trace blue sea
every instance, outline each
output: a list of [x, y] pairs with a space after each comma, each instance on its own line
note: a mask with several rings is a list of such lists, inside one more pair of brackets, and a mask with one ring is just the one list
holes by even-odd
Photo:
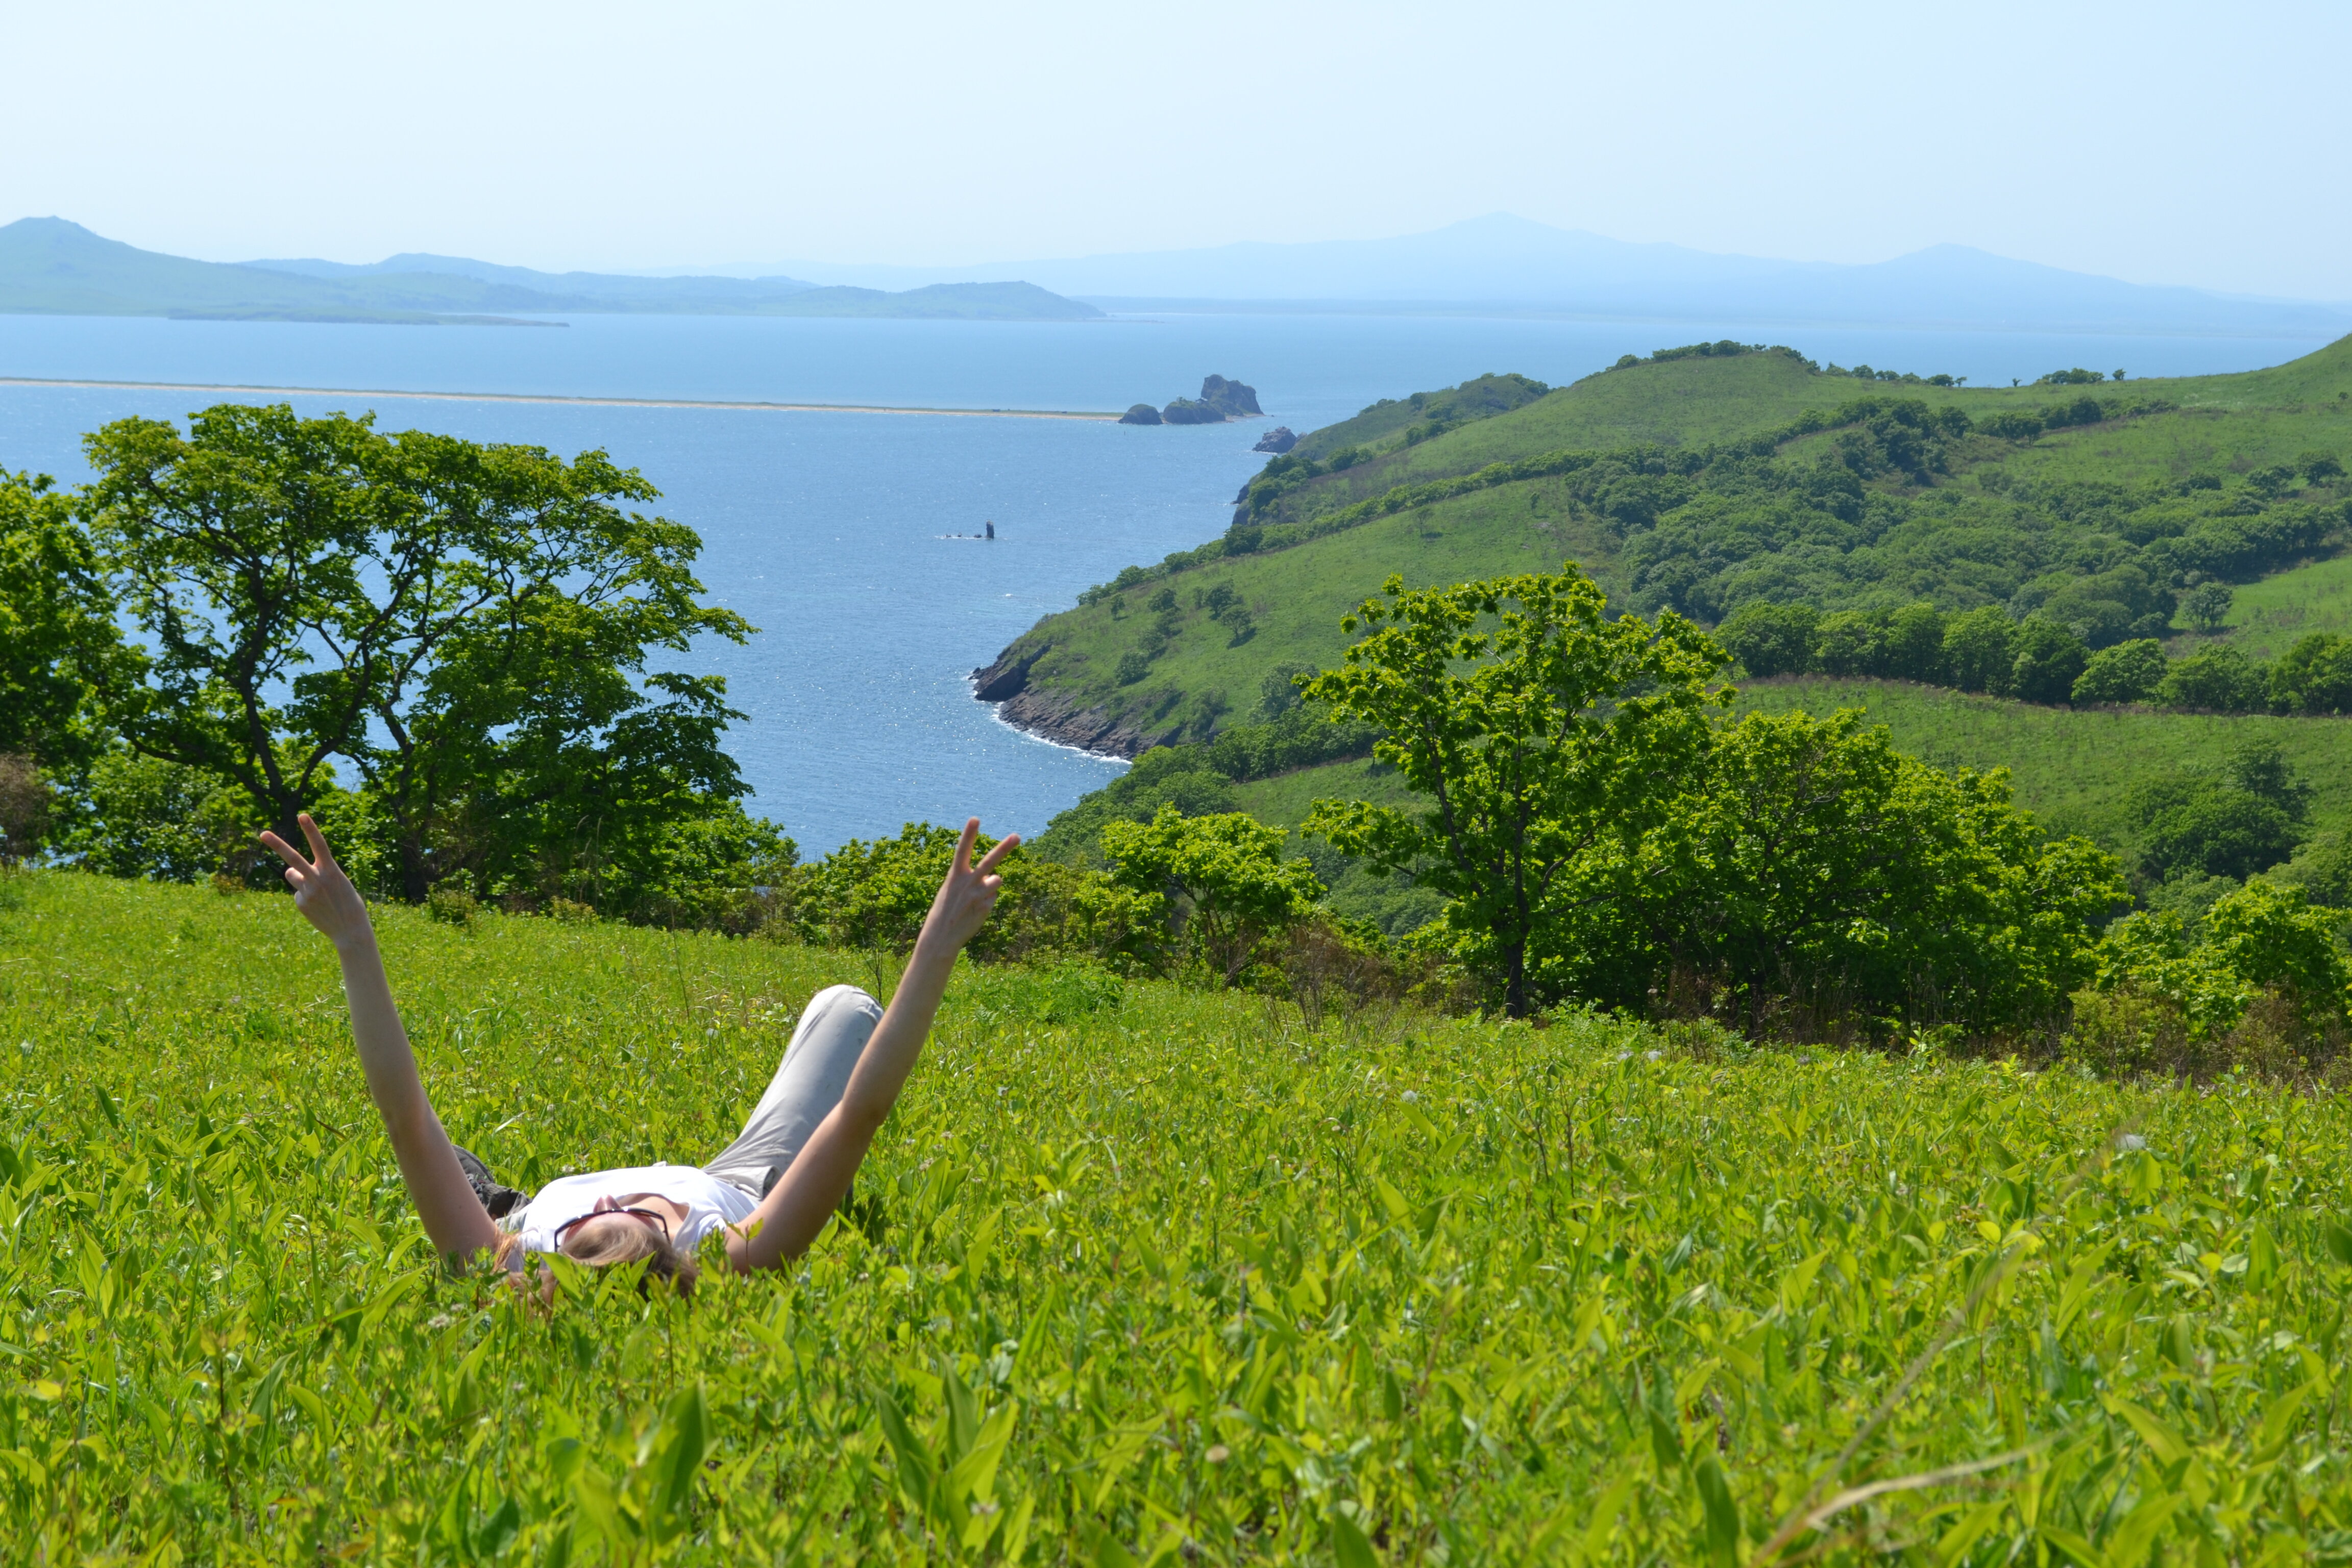
[[[2139, 376], [2248, 370], [2310, 353], [2320, 341], [1791, 330], [1738, 321], [1626, 322], [1404, 316], [1164, 314], [1085, 323], [990, 323], [602, 316], [537, 327], [419, 327], [0, 316], [0, 376], [467, 394], [812, 403], [937, 408], [1095, 410], [1193, 395], [1213, 372], [1254, 384], [1269, 418], [1225, 426], [1158, 428], [1008, 416], [681, 408], [310, 395], [289, 398], [303, 413], [373, 408], [385, 429], [425, 428], [574, 453], [602, 447], [662, 489], [661, 512], [698, 531], [709, 595], [761, 628], [747, 646], [698, 645], [677, 667], [723, 676], [745, 720], [730, 736], [759, 810], [814, 854], [915, 821], [981, 816], [991, 832], [1032, 831], [1124, 765], [1018, 735], [970, 697], [966, 676], [1041, 616], [1068, 606], [1084, 587], [1222, 532], [1234, 492], [1265, 459], [1249, 448], [1276, 422], [1303, 433], [1386, 397], [1507, 370], [1564, 384], [1628, 353], [1715, 338], [1789, 342], [1813, 358], [2001, 383], [2078, 364]], [[0, 467], [82, 480], [81, 434], [127, 414], [174, 418], [219, 397], [179, 390], [0, 385]]]

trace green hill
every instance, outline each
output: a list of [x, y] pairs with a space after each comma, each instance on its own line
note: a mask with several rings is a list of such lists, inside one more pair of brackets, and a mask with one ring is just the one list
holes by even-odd
[[1344, 644], [1338, 619], [1394, 572], [1414, 583], [1446, 582], [1578, 561], [1626, 608], [1679, 610], [1710, 625], [1749, 601], [1809, 603], [1821, 609], [1886, 607], [1925, 598], [1953, 611], [1990, 604], [2064, 614], [2098, 647], [2129, 637], [2171, 636], [2178, 585], [2205, 575], [2250, 585], [2331, 556], [2346, 537], [2352, 486], [2312, 456], [2352, 457], [2352, 338], [2287, 365], [2236, 375], [1986, 389], [1831, 373], [1791, 351], [1714, 344], [1613, 369], [1556, 390], [1503, 376], [1375, 408], [1307, 437], [1254, 480], [1225, 538], [1121, 575], [1030, 629], [976, 679], [1011, 721], [1060, 740], [1131, 753], [1151, 744], [1208, 737], [1250, 715], [1269, 669], [1330, 662]]
[[1074, 320], [1100, 318], [1099, 310], [1026, 283], [953, 283], [895, 293], [862, 289], [814, 288], [790, 279], [630, 278], [584, 274], [552, 275], [429, 256], [397, 258], [404, 270], [295, 262], [240, 265], [205, 262], [138, 249], [55, 217], [25, 219], [0, 226], [0, 310], [10, 313], [164, 316], [183, 318], [405, 323], [480, 322], [508, 319], [512, 314], [645, 312], [988, 320]]

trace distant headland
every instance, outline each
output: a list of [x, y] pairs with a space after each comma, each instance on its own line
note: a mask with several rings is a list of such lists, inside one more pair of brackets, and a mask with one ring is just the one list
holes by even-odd
[[571, 314], [644, 313], [1002, 321], [1091, 321], [1104, 318], [1100, 310], [1023, 281], [946, 282], [899, 291], [816, 285], [793, 278], [645, 277], [574, 272], [553, 274], [457, 258], [411, 252], [363, 266], [303, 258], [216, 264], [139, 249], [60, 218], [38, 216], [0, 226], [0, 312], [385, 324], [549, 325], [544, 317]]

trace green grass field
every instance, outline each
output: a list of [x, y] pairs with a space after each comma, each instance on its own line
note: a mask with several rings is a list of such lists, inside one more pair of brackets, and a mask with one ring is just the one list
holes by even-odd
[[2315, 789], [2312, 816], [2320, 828], [2352, 826], [2352, 721], [2048, 708], [1906, 683], [1804, 678], [1744, 684], [1741, 705], [1769, 712], [1801, 709], [1820, 714], [1856, 706], [1887, 727], [1896, 747], [1940, 766], [2009, 767], [2020, 803], [2056, 831], [2078, 832], [2112, 847], [2127, 840], [2135, 826], [2123, 816], [2123, 797], [2136, 783], [2174, 768], [2217, 767], [2235, 747], [2252, 741], [2273, 742]]
[[2229, 639], [2256, 658], [2273, 658], [2305, 637], [2315, 633], [2342, 635], [2352, 631], [2352, 553], [2304, 565], [2236, 589], [2227, 623]]
[[[2208, 1091], [2121, 1087], [1999, 1065], [1748, 1054], [1572, 1017], [1544, 1030], [1381, 1012], [1308, 1029], [1286, 1005], [1045, 973], [969, 972], [859, 1183], [860, 1208], [787, 1277], [710, 1282], [686, 1304], [572, 1275], [550, 1316], [431, 1259], [356, 1073], [329, 955], [282, 900], [47, 873], [0, 883], [0, 1560], [10, 1562], [602, 1562], [1527, 1563], [1750, 1562], [1780, 1523], [1836, 1502], [1782, 1561], [2079, 1562], [2307, 1562], [2352, 1542], [2352, 1489], [2341, 1437], [2352, 1117], [2342, 1099], [2231, 1082]], [[389, 910], [383, 938], [430, 1085], [453, 1131], [512, 1181], [717, 1148], [767, 1076], [798, 1005], [822, 982], [870, 978], [867, 960], [751, 942], [493, 917], [459, 931]]]

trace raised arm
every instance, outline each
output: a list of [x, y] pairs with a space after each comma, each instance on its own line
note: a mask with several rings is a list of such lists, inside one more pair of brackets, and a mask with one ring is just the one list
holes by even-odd
[[964, 828], [950, 871], [934, 901], [896, 991], [858, 1059], [840, 1102], [822, 1121], [749, 1222], [727, 1237], [728, 1260], [737, 1272], [778, 1266], [800, 1256], [816, 1239], [842, 1200], [876, 1133], [892, 1109], [928, 1037], [959, 951], [983, 924], [1003, 884], [994, 868], [1021, 840], [1014, 835], [999, 841], [975, 867], [971, 857], [981, 825], [972, 817]]
[[261, 841], [284, 859], [297, 910], [333, 943], [341, 964], [352, 1029], [370, 1093], [388, 1132], [403, 1177], [428, 1235], [441, 1253], [460, 1257], [496, 1247], [499, 1233], [467, 1180], [422, 1086], [410, 1046], [394, 1002], [365, 905], [311, 818], [306, 813], [298, 819], [312, 853], [307, 860], [274, 832], [264, 832]]

